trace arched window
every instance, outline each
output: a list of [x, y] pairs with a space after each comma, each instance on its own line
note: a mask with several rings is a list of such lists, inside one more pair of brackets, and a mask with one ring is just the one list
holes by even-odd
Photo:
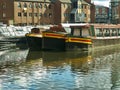
[[30, 3], [29, 6], [31, 9], [33, 7], [32, 3]]
[[24, 5], [25, 9], [27, 6], [27, 4], [25, 2]]
[[47, 8], [47, 4], [44, 4], [44, 8]]
[[52, 7], [52, 5], [47, 6], [49, 7], [50, 10]]
[[38, 8], [38, 4], [36, 2], [34, 5], [35, 8]]
[[41, 3], [38, 5], [40, 9], [41, 7], [42, 9], [42, 4]]
[[21, 8], [21, 4], [22, 3], [18, 2], [18, 7]]

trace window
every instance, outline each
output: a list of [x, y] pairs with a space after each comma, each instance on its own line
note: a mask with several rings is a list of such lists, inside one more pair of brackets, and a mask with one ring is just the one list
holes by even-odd
[[51, 9], [51, 5], [47, 6], [50, 8], [48, 9]]
[[44, 13], [44, 17], [47, 17], [47, 15], [48, 14]]
[[27, 4], [25, 2], [24, 5], [25, 9], [27, 6]]
[[49, 17], [51, 18], [52, 17], [52, 13], [49, 13]]
[[40, 13], [39, 16], [42, 17], [42, 13]]
[[6, 15], [7, 14], [3, 13], [3, 17], [6, 17]]
[[29, 25], [32, 25], [32, 23], [29, 23]]
[[27, 17], [27, 13], [24, 13], [24, 16]]
[[120, 29], [118, 27], [118, 34], [120, 37]]
[[18, 2], [18, 7], [21, 8], [21, 4], [22, 3]]
[[20, 11], [19, 13], [18, 11], [18, 16], [21, 17], [22, 16]]
[[38, 6], [38, 4], [36, 3], [34, 3], [34, 7], [37, 8]]
[[2, 7], [5, 8], [6, 8], [6, 3], [3, 3]]
[[32, 13], [29, 13], [29, 16], [32, 17]]
[[42, 9], [42, 4], [41, 3], [38, 5], [40, 9], [41, 7]]
[[29, 6], [31, 9], [33, 7], [32, 3], [30, 3]]
[[64, 9], [66, 6], [66, 4], [63, 4]]
[[33, 14], [37, 17], [38, 14], [37, 13]]
[[102, 13], [105, 14], [106, 12], [106, 8], [102, 8]]
[[44, 4], [44, 8], [47, 8], [47, 4]]
[[99, 14], [99, 10], [100, 9], [96, 8], [96, 14]]
[[83, 9], [84, 7], [82, 4], [81, 8]]
[[68, 8], [71, 8], [71, 4], [68, 4]]
[[66, 13], [64, 13], [64, 17], [66, 17]]
[[81, 5], [79, 5], [78, 8], [81, 9]]

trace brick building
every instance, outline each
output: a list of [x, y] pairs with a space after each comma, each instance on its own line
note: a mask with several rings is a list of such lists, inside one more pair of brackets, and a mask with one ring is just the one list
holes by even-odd
[[50, 0], [2, 0], [1, 5], [0, 11], [2, 11], [2, 13], [0, 15], [0, 21], [4, 23], [12, 24], [12, 23], [16, 25], [32, 25], [47, 24], [53, 24], [53, 7], [54, 9], [53, 5]]
[[108, 23], [109, 21], [109, 8], [104, 6], [96, 5], [95, 8], [95, 22], [98, 23]]
[[0, 22], [6, 23], [10, 23], [13, 24], [14, 14], [14, 4], [12, 0], [1, 0], [0, 3], [1, 1], [0, 6]]
[[[73, 14], [75, 15], [77, 13], [76, 17], [78, 18], [85, 19], [82, 21], [77, 21], [80, 22], [91, 22], [92, 18], [91, 20], [91, 0], [60, 0], [1, 0], [0, 9], [0, 22], [2, 22], [9, 25], [9, 24], [20, 25], [36, 25], [53, 24], [57, 24], [61, 23], [72, 22], [71, 19], [75, 18], [70, 16]], [[77, 7], [74, 7], [73, 5], [74, 1], [78, 2], [76, 3]], [[72, 10], [76, 8], [77, 8], [77, 12], [74, 12], [74, 10]], [[76, 22], [75, 19], [74, 22]], [[83, 16], [85, 17], [80, 17]], [[92, 16], [94, 16], [93, 14]], [[77, 18], [76, 20], [78, 20]]]
[[[90, 3], [87, 2], [83, 0], [72, 0], [72, 4], [73, 8], [70, 15], [71, 15], [70, 19], [72, 19], [69, 21], [74, 22], [91, 22], [90, 17]], [[90, 2], [90, 1], [89, 0], [89, 2]]]
[[71, 0], [58, 0], [54, 1], [54, 12], [53, 10], [54, 14], [54, 23], [56, 24], [69, 22], [70, 20], [70, 13], [72, 8], [71, 3], [72, 3]]
[[116, 24], [120, 23], [120, 0], [111, 0], [111, 22], [115, 24]]

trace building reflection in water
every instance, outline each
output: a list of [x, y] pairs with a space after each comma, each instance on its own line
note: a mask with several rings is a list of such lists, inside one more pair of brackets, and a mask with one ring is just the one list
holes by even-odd
[[6, 69], [3, 73], [0, 69], [0, 78], [1, 80], [0, 85], [0, 89], [5, 90], [7, 90], [6, 87], [12, 87], [13, 90], [17, 88], [23, 89], [22, 88], [26, 89], [31, 88], [31, 89], [44, 90], [48, 89], [51, 90], [55, 89], [55, 90], [59, 89], [60, 90], [74, 90], [72, 89], [81, 90], [112, 90], [119, 90], [120, 88], [120, 61], [119, 62], [120, 54], [120, 49], [116, 48], [118, 49], [109, 49], [97, 50], [93, 52], [82, 52], [78, 51], [74, 52], [67, 51], [69, 52], [60, 52], [36, 51], [22, 50], [18, 50], [7, 52], [1, 52], [0, 59], [0, 63], [1, 67]]
[[[119, 62], [120, 54], [120, 49], [112, 49], [108, 48], [110, 49], [97, 50], [91, 53], [87, 52], [33, 52], [29, 51], [27, 59], [28, 61], [32, 59], [33, 60], [35, 59], [33, 58], [38, 58], [42, 59], [42, 62], [43, 66], [47, 68], [47, 69], [65, 67], [65, 66], [70, 70], [69, 72], [74, 75], [74, 79], [73, 83], [76, 83], [76, 88], [86, 89], [89, 88], [93, 88], [99, 90], [103, 89], [107, 90], [111, 90], [111, 88], [113, 88], [120, 83], [119, 78], [120, 77], [119, 70], [120, 70], [118, 66], [119, 66], [119, 64], [115, 62]], [[118, 65], [115, 65], [116, 64]]]

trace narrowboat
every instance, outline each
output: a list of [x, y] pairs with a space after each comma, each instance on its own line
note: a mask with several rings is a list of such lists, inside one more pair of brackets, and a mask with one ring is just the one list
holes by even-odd
[[56, 28], [54, 27], [50, 29], [51, 32], [46, 31], [44, 32], [43, 33], [43, 46], [45, 49], [54, 50], [62, 50], [60, 51], [73, 50], [84, 49], [90, 47], [92, 45], [92, 41], [90, 37], [90, 31], [89, 33], [90, 25], [88, 24], [60, 24], [62, 25], [58, 25], [58, 28], [56, 25]]
[[[95, 49], [101, 47], [112, 46], [120, 44], [120, 25], [118, 24], [98, 24], [80, 23], [62, 23], [62, 24], [55, 26], [50, 27], [50, 29], [48, 30], [43, 31], [41, 34], [37, 34], [32, 36], [31, 34], [25, 35], [32, 39], [31, 41], [29, 38], [28, 43], [30, 46], [30, 48], [36, 49], [34, 48], [39, 47], [39, 50], [58, 50], [62, 51], [71, 50], [88, 50]], [[30, 42], [35, 38], [34, 42]]]

